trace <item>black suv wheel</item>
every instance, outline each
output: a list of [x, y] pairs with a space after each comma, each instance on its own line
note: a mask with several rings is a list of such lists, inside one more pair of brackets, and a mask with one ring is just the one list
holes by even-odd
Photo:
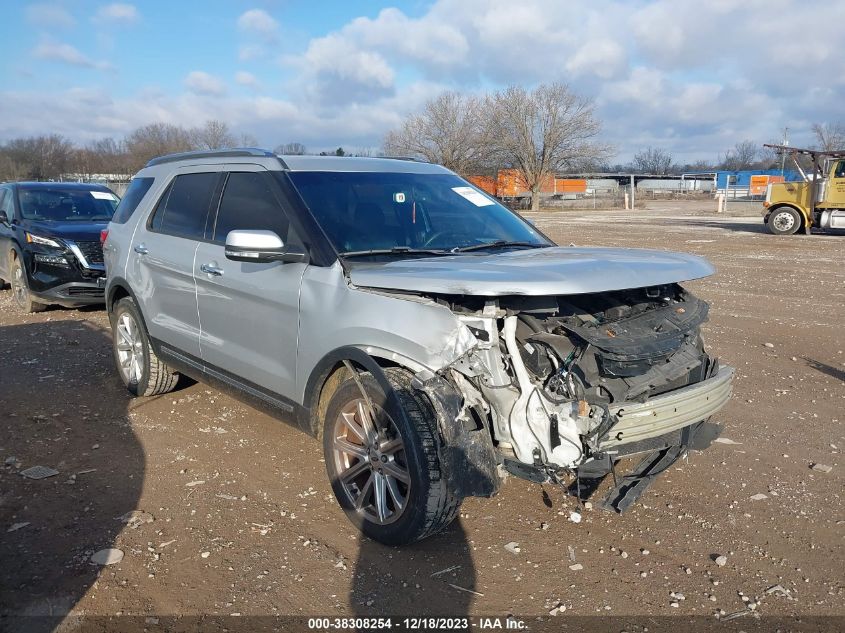
[[20, 257], [15, 250], [10, 254], [11, 262], [10, 260], [11, 285], [14, 298], [19, 307], [27, 313], [43, 312], [47, 306], [34, 300], [30, 290], [26, 272]]

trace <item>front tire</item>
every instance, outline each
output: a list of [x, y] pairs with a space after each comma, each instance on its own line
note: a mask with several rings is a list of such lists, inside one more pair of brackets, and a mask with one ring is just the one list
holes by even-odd
[[767, 226], [770, 232], [776, 235], [791, 235], [797, 232], [802, 226], [801, 216], [797, 210], [789, 207], [781, 207], [772, 211], [768, 217], [767, 222]]
[[11, 278], [11, 284], [13, 295], [18, 306], [26, 313], [36, 313], [46, 311], [47, 305], [38, 302], [33, 299], [29, 286], [26, 273], [21, 258], [14, 251], [11, 256], [10, 268]]
[[117, 302], [111, 316], [111, 321], [113, 336], [113, 352], [118, 371], [127, 390], [134, 396], [150, 396], [163, 394], [172, 391], [178, 382], [179, 374], [171, 369], [157, 357], [151, 345], [137, 306], [132, 298], [126, 297]]
[[415, 542], [444, 530], [456, 517], [461, 501], [447, 490], [445, 474], [441, 470], [437, 447], [437, 419], [428, 402], [410, 386], [410, 374], [399, 368], [386, 368], [385, 373], [402, 410], [391, 415], [387, 396], [377, 380], [369, 373], [360, 374], [360, 381], [372, 404], [372, 415], [355, 379], [350, 376], [340, 384], [328, 403], [324, 425], [323, 443], [327, 471], [336, 498], [348, 517], [366, 536], [388, 545], [401, 545]]

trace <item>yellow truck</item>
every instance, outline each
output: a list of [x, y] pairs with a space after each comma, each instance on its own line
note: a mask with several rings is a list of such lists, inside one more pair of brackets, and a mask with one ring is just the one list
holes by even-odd
[[[770, 232], [777, 235], [790, 235], [800, 231], [809, 234], [812, 227], [824, 230], [838, 229], [845, 230], [845, 150], [835, 151], [821, 151], [797, 148], [781, 145], [764, 145], [791, 157], [804, 181], [769, 184], [763, 211], [765, 224]], [[811, 169], [802, 168], [802, 156], [808, 157], [812, 163]]]

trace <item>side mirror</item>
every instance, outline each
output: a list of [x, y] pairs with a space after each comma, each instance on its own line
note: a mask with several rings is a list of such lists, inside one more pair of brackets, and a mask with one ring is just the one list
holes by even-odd
[[278, 235], [274, 231], [260, 230], [235, 230], [228, 233], [225, 245], [225, 255], [228, 260], [258, 263], [278, 261], [290, 263], [307, 263], [307, 254], [299, 248], [286, 246]]
[[0, 224], [7, 225], [9, 224], [9, 220], [7, 215], [5, 211], [0, 211]]

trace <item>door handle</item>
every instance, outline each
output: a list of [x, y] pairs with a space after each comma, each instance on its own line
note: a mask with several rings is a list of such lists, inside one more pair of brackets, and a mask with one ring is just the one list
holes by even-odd
[[148, 250], [145, 244], [141, 243], [134, 246], [133, 251], [141, 255], [145, 255], [148, 254]]
[[204, 273], [214, 276], [223, 276], [224, 270], [212, 264], [202, 264], [199, 269]]

